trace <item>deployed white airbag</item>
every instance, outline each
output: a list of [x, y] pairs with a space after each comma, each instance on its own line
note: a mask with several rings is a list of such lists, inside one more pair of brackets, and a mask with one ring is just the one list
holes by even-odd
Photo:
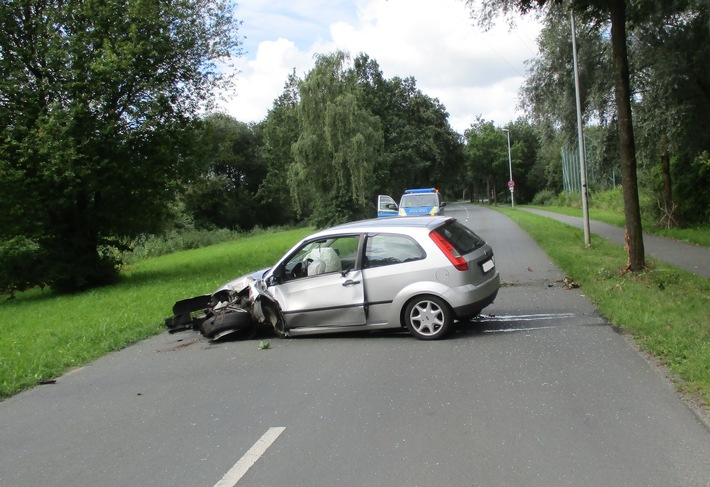
[[[316, 248], [312, 250], [307, 254], [306, 258], [314, 261], [319, 260], [325, 265], [325, 269], [321, 273], [326, 273], [338, 271], [342, 269], [341, 261], [335, 250], [330, 247], [324, 247], [320, 248]], [[315, 262], [311, 264], [312, 267]], [[310, 265], [309, 269], [310, 272]]]

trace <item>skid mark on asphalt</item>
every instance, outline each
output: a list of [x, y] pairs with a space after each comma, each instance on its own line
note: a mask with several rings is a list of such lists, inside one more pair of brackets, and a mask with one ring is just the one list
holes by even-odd
[[[486, 327], [480, 330], [481, 333], [510, 333], [514, 332], [552, 329], [569, 324], [570, 320], [579, 316], [574, 313], [541, 313], [537, 314], [486, 315], [482, 315], [470, 322]], [[545, 325], [529, 326], [525, 324], [532, 323], [556, 321], [558, 322]], [[500, 324], [507, 324], [512, 326], [500, 327]], [[521, 326], [514, 326], [517, 322]]]
[[532, 321], [556, 319], [567, 318], [572, 318], [578, 316], [574, 313], [542, 313], [540, 314], [530, 314], [508, 315], [494, 315], [490, 316], [486, 315], [482, 315], [475, 321], [488, 322], [500, 322], [523, 321]]

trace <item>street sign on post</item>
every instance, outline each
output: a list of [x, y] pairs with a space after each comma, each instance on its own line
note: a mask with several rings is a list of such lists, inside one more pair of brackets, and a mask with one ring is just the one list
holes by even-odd
[[515, 184], [513, 180], [511, 180], [508, 182], [508, 186], [511, 191], [514, 189]]

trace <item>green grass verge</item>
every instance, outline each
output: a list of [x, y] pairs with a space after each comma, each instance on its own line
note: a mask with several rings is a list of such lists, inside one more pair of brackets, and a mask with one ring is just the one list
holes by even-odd
[[177, 300], [211, 292], [221, 284], [233, 278], [271, 265], [287, 250], [299, 240], [312, 232], [310, 228], [279, 232], [267, 232], [234, 241], [159, 257], [139, 262], [124, 270], [117, 284], [73, 295], [59, 296], [38, 289], [16, 294], [17, 298], [0, 302], [0, 400], [43, 381], [58, 377], [69, 369], [83, 365], [98, 357], [164, 331], [163, 321]]
[[648, 271], [640, 273], [628, 273], [622, 276], [620, 271], [627, 264], [627, 256], [622, 246], [593, 235], [591, 247], [585, 248], [582, 232], [578, 229], [539, 215], [499, 207], [495, 208], [508, 216], [533, 238], [567, 276], [576, 281], [605, 318], [634, 337], [640, 348], [650, 353], [666, 365], [678, 380], [680, 390], [699, 395], [707, 407], [710, 403], [710, 280], [654, 260], [647, 256]]
[[[693, 244], [710, 247], [710, 228], [706, 227], [665, 229], [658, 227], [648, 220], [644, 220], [642, 224], [644, 233], [652, 234], [666, 237]], [[594, 220], [621, 227], [625, 227], [625, 217], [622, 211], [594, 208], [589, 208], [589, 216], [590, 220]], [[547, 206], [525, 205], [525, 207], [553, 212], [569, 216], [582, 217], [582, 209], [578, 208], [562, 206]]]

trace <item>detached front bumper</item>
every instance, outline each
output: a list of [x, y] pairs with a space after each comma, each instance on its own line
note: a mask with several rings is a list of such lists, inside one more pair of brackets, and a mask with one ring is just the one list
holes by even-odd
[[169, 317], [165, 319], [165, 325], [170, 333], [174, 333], [191, 329], [199, 331], [203, 322], [207, 317], [207, 312], [212, 303], [212, 295], [203, 295], [176, 302], [173, 307], [173, 316]]
[[273, 326], [279, 321], [279, 316], [273, 313], [267, 317], [264, 313], [262, 299], [269, 299], [268, 293], [264, 292], [260, 281], [256, 279], [254, 275], [262, 275], [264, 271], [241, 277], [229, 282], [210, 295], [203, 295], [175, 302], [173, 309], [173, 315], [165, 319], [165, 325], [170, 334], [191, 329], [211, 339], [217, 339], [227, 335], [239, 332], [243, 336], [248, 337], [256, 332], [257, 325], [266, 322]]

